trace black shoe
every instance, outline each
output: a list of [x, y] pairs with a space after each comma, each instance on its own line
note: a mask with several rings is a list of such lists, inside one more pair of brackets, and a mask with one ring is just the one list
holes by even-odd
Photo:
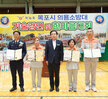
[[24, 92], [24, 88], [20, 88], [21, 92]]
[[51, 93], [54, 89], [55, 88], [50, 88], [50, 91]]
[[69, 92], [73, 90], [71, 89], [69, 89]]
[[77, 91], [76, 87], [75, 89], [73, 89], [74, 92], [78, 92]]
[[57, 92], [59, 92], [59, 88], [57, 86], [56, 91]]
[[14, 91], [18, 88], [14, 87], [10, 89], [10, 92]]

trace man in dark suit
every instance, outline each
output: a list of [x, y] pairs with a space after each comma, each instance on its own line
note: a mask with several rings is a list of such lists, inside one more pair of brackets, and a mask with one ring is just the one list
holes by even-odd
[[18, 71], [19, 79], [20, 84], [19, 84], [21, 92], [22, 91], [24, 91], [24, 87], [22, 86], [24, 86], [23, 73], [23, 58], [25, 57], [26, 53], [26, 46], [25, 42], [24, 42], [18, 39], [20, 39], [20, 32], [19, 31], [15, 31], [13, 32], [14, 40], [9, 43], [8, 49], [14, 50], [21, 49], [22, 49], [22, 59], [18, 60], [11, 60], [10, 63], [10, 67], [12, 78], [12, 83], [13, 87], [10, 89], [10, 93], [11, 92], [17, 89], [17, 85], [16, 76], [17, 71]]
[[[57, 33], [58, 35], [57, 31], [53, 30], [50, 32], [51, 40], [47, 41], [46, 43], [45, 56], [46, 62], [48, 66], [49, 73], [50, 79], [50, 91], [53, 91], [54, 89], [54, 83], [56, 87], [56, 91], [59, 91], [59, 78], [60, 64], [62, 63], [63, 59], [63, 45], [62, 41], [58, 40], [57, 39]], [[55, 83], [54, 80], [54, 72], [55, 74]]]

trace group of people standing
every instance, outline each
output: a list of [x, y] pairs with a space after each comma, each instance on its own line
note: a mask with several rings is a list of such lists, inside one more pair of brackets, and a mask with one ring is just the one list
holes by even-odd
[[[57, 31], [53, 30], [50, 33], [50, 35], [51, 39], [46, 42], [46, 45], [44, 49], [44, 47], [40, 45], [40, 41], [39, 38], [36, 38], [35, 41], [33, 48], [30, 50], [40, 50], [45, 49], [45, 59], [48, 66], [49, 74], [50, 86], [50, 90], [48, 91], [52, 92], [55, 89], [58, 93], [59, 91], [59, 85], [60, 79], [59, 81], [60, 65], [62, 64], [63, 60], [63, 45], [62, 41], [58, 40], [57, 37]], [[14, 40], [9, 43], [9, 45], [8, 49], [13, 49], [13, 50], [22, 48], [22, 59], [15, 61], [17, 60], [10, 61], [10, 66], [12, 77], [12, 83], [13, 87], [10, 89], [10, 93], [11, 92], [17, 89], [16, 77], [16, 73], [18, 70], [19, 78], [19, 84], [21, 91], [24, 91], [24, 87], [23, 72], [23, 58], [25, 57], [27, 51], [26, 50], [26, 46], [25, 42], [21, 41], [20, 38], [20, 33], [19, 31], [15, 31], [13, 32], [14, 38]], [[96, 72], [97, 62], [98, 58], [84, 58], [85, 70], [85, 82], [86, 86], [85, 91], [89, 91], [90, 89], [90, 83], [91, 85], [91, 89], [95, 92], [97, 91], [95, 85], [96, 87]], [[77, 90], [77, 77], [79, 66], [78, 62], [67, 61], [66, 66], [68, 74], [69, 86], [69, 91], [72, 91], [72, 89], [75, 93]], [[39, 90], [40, 92], [41, 84], [41, 74], [43, 65], [42, 61], [37, 62], [36, 60], [36, 62], [32, 62], [30, 63], [32, 75], [32, 83], [33, 91], [36, 91], [36, 87], [38, 92]], [[98, 39], [96, 38], [94, 38], [94, 33], [92, 29], [90, 28], [88, 28], [87, 33], [87, 38], [83, 39], [81, 48], [83, 49], [81, 50], [88, 49], [98, 49], [100, 48], [100, 44]], [[79, 49], [75, 46], [76, 44], [76, 43], [74, 39], [70, 39], [68, 42], [68, 47], [65, 49], [70, 50], [77, 50]], [[37, 73], [37, 85], [35, 80], [36, 76], [36, 71]], [[91, 75], [91, 81], [90, 78], [90, 73]], [[54, 78], [54, 74], [55, 76], [55, 81]], [[73, 77], [73, 81], [72, 79]]]

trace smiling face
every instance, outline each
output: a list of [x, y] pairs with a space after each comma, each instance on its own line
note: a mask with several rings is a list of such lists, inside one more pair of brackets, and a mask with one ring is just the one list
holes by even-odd
[[36, 38], [35, 41], [35, 46], [38, 47], [40, 43], [40, 42], [39, 38]]
[[17, 32], [16, 31], [13, 35], [15, 40], [18, 41], [20, 37], [19, 33]]
[[75, 45], [73, 40], [72, 39], [69, 43], [69, 47], [73, 48], [74, 46]]
[[88, 39], [92, 39], [94, 35], [94, 33], [92, 29], [88, 29], [87, 31], [87, 35]]
[[55, 31], [53, 31], [50, 36], [51, 36], [52, 41], [53, 40], [56, 40], [57, 39], [57, 35]]

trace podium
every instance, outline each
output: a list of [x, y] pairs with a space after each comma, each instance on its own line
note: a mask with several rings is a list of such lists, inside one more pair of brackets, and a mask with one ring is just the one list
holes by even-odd
[[49, 77], [49, 73], [47, 64], [46, 63], [45, 58], [44, 58], [42, 71], [42, 77]]

